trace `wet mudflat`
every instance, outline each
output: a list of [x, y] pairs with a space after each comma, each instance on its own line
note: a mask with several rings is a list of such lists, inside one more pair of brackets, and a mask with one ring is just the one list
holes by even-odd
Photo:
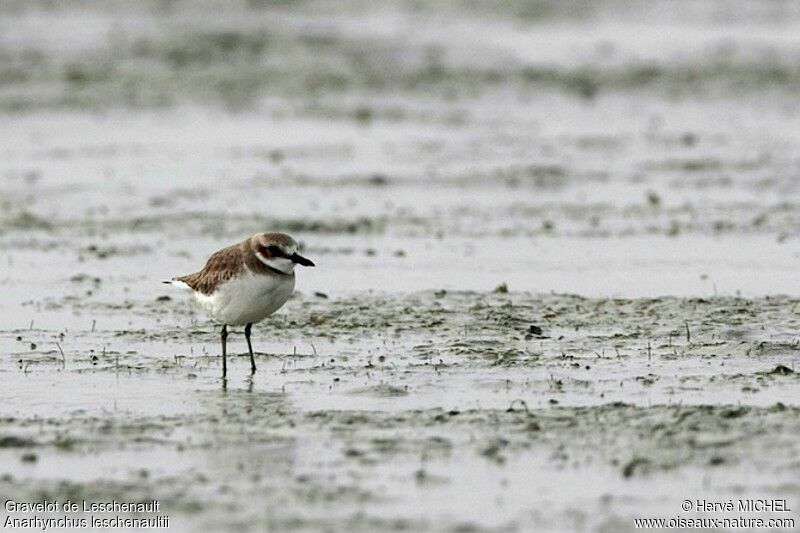
[[[684, 499], [786, 498], [795, 518], [800, 507], [800, 291], [796, 282], [800, 135], [795, 4], [708, 2], [673, 12], [666, 3], [587, 2], [579, 13], [549, 2], [421, 3], [237, 3], [118, 2], [65, 5], [8, 2], [0, 10], [0, 494], [18, 500], [159, 501], [174, 530], [415, 531], [628, 531], [635, 517], [708, 516], [679, 508]], [[197, 270], [212, 251], [267, 229], [291, 232], [318, 266], [298, 272], [297, 293], [278, 314], [253, 328], [259, 373], [251, 377], [240, 330], [230, 336], [230, 379], [222, 383], [217, 329], [186, 296], [158, 282]]]
[[[248, 356], [232, 357], [229, 382], [222, 387], [214, 326], [192, 322], [193, 310], [185, 301], [142, 302], [136, 310], [111, 306], [92, 310], [107, 320], [148, 313], [166, 315], [159, 326], [137, 330], [69, 331], [55, 337], [51, 331], [20, 329], [4, 333], [3, 446], [3, 492], [17, 498], [159, 500], [179, 528], [293, 529], [298, 530], [419, 530], [631, 529], [632, 517], [668, 515], [662, 512], [686, 498], [797, 497], [798, 439], [796, 308], [800, 301], [789, 298], [605, 299], [568, 296], [440, 291], [394, 295], [361, 294], [338, 298], [301, 296], [291, 300], [283, 314], [257, 328], [258, 374], [250, 377]], [[242, 353], [244, 339], [233, 337], [232, 353]]]

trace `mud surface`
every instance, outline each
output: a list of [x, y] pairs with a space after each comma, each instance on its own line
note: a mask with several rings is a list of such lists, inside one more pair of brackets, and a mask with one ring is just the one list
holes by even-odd
[[[632, 530], [632, 517], [659, 516], [685, 498], [798, 497], [799, 436], [796, 300], [788, 298], [614, 299], [441, 291], [394, 295], [359, 294], [340, 298], [301, 296], [291, 300], [282, 314], [256, 328], [258, 374], [250, 378], [248, 356], [232, 357], [229, 383], [221, 385], [215, 326], [194, 319], [194, 309], [185, 300], [137, 301], [131, 307], [72, 300], [62, 312], [96, 314], [106, 321], [131, 320], [145, 328], [52, 331], [35, 328], [4, 333], [2, 455], [5, 472], [1, 489], [16, 498], [160, 500], [180, 529], [220, 529], [363, 530]], [[232, 353], [244, 350], [243, 339], [233, 336]]]
[[[786, 499], [795, 520], [800, 503], [800, 291], [797, 283], [800, 150], [799, 8], [792, 2], [598, 2], [448, 2], [99, 2], [11, 2], [0, 8], [0, 500], [160, 501], [173, 530], [414, 531], [630, 531], [636, 517], [733, 516], [682, 511], [682, 500]], [[259, 372], [252, 378], [240, 330], [230, 337], [229, 381], [222, 383], [217, 328], [185, 297], [158, 282], [197, 269], [212, 251], [267, 229], [291, 232], [318, 266], [298, 272], [297, 293], [280, 312], [253, 329]]]

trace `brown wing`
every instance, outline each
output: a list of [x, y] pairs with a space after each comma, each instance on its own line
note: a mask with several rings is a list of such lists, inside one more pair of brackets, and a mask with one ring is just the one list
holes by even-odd
[[232, 278], [242, 271], [244, 265], [243, 254], [241, 248], [242, 244], [237, 244], [218, 251], [211, 256], [202, 270], [195, 273], [175, 278], [176, 280], [184, 282], [194, 290], [203, 293], [201, 294], [211, 295], [219, 284]]

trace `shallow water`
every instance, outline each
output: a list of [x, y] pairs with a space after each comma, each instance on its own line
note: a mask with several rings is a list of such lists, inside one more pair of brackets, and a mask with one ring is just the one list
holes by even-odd
[[[95, 310], [109, 322], [158, 312], [162, 321], [140, 330], [71, 330], [60, 338], [45, 330], [16, 330], [3, 336], [4, 351], [10, 355], [3, 368], [5, 493], [97, 499], [103, 496], [161, 498], [181, 530], [209, 523], [255, 528], [264, 523], [280, 529], [446, 529], [464, 527], [518, 529], [604, 528], [610, 523], [627, 525], [629, 516], [658, 516], [685, 496], [735, 497], [743, 491], [759, 496], [792, 497], [799, 492], [795, 480], [798, 350], [794, 298], [588, 299], [573, 296], [424, 292], [405, 295], [357, 293], [347, 297], [300, 296], [291, 301], [282, 315], [255, 328], [258, 373], [250, 378], [248, 357], [231, 356], [229, 381], [222, 387], [215, 329], [208, 323], [191, 324], [194, 311], [182, 298], [155, 304], [139, 301], [130, 309], [100, 306]], [[237, 333], [230, 340], [230, 352], [238, 355], [245, 346]], [[531, 337], [529, 327], [540, 323], [544, 335]], [[64, 305], [73, 311], [84, 305], [79, 299]], [[753, 450], [772, 449], [769, 458]], [[55, 484], [70, 479], [69, 488]]]

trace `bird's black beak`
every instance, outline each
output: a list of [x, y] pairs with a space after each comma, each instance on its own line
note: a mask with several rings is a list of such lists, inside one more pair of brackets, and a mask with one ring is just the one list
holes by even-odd
[[313, 267], [316, 265], [312, 261], [296, 253], [294, 253], [288, 258], [293, 262], [300, 265], [309, 267]]

